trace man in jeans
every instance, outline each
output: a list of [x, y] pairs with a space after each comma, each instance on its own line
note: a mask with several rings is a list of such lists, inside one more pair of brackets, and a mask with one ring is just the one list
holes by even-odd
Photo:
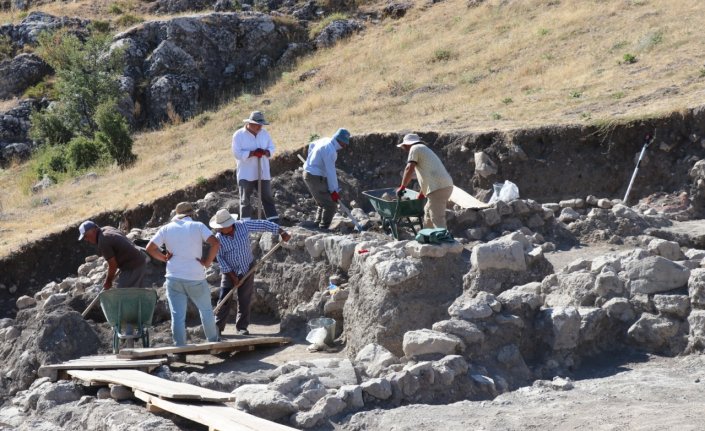
[[348, 130], [341, 128], [330, 138], [322, 138], [309, 144], [307, 159], [304, 165], [303, 180], [318, 205], [314, 222], [322, 229], [328, 229], [336, 211], [340, 197], [335, 165], [337, 158], [337, 152], [350, 144], [350, 134]]
[[[254, 220], [236, 221], [237, 215], [229, 213], [227, 209], [220, 209], [208, 224], [218, 232], [216, 236], [221, 245], [217, 257], [221, 270], [221, 285], [219, 303], [254, 265], [254, 258], [251, 248], [249, 234], [253, 232], [269, 232], [279, 234], [284, 242], [290, 240], [290, 235], [274, 223], [264, 220]], [[248, 329], [251, 303], [254, 292], [254, 274], [251, 274], [237, 290], [237, 313], [236, 328], [238, 335], [249, 335]], [[232, 295], [217, 312], [216, 325], [221, 333], [225, 329], [226, 321], [229, 315], [232, 301]]]
[[232, 151], [237, 163], [237, 177], [240, 200], [240, 213], [242, 221], [252, 218], [252, 197], [258, 186], [259, 181], [261, 184], [261, 201], [266, 219], [277, 223], [278, 217], [271, 191], [271, 180], [269, 159], [274, 152], [274, 145], [270, 136], [263, 126], [269, 125], [261, 111], [253, 111], [249, 118], [243, 120], [244, 126], [235, 132], [232, 139]]
[[[204, 224], [190, 219], [194, 212], [192, 203], [183, 202], [176, 206], [176, 214], [170, 223], [161, 227], [148, 244], [146, 250], [155, 259], [166, 262], [166, 288], [168, 301], [171, 312], [173, 340], [176, 346], [186, 345], [185, 323], [188, 298], [198, 307], [205, 335], [208, 341], [214, 342], [219, 339], [211, 302], [210, 289], [206, 281], [204, 269], [210, 266], [219, 250], [219, 242]], [[210, 246], [207, 258], [202, 258], [202, 245], [205, 241]], [[164, 245], [166, 246], [166, 255], [159, 249]]]
[[424, 210], [424, 228], [446, 228], [446, 207], [453, 190], [453, 181], [440, 159], [432, 150], [427, 147], [417, 134], [407, 134], [398, 146], [409, 153], [401, 184], [396, 193], [401, 197], [412, 178], [414, 170], [421, 189], [419, 198], [427, 197], [427, 201]]

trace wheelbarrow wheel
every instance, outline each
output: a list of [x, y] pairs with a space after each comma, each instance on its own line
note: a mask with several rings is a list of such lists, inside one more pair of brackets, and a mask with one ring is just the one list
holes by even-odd
[[113, 353], [116, 354], [119, 352], [119, 346], [120, 344], [119, 333], [117, 329], [118, 328], [114, 328], [113, 333]]
[[142, 340], [144, 349], [149, 347], [150, 340], [149, 339], [149, 333], [147, 329], [145, 329], [143, 333]]

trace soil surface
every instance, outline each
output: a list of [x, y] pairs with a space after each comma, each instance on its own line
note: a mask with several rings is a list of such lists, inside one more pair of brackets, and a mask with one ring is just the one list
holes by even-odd
[[473, 402], [465, 401], [442, 406], [412, 405], [386, 411], [371, 411], [354, 415], [349, 422], [335, 429], [355, 431], [368, 430], [435, 430], [450, 431], [483, 430], [660, 430], [668, 429], [687, 430], [703, 430], [702, 411], [705, 400], [705, 357], [701, 355], [672, 358], [632, 355], [607, 358], [589, 365], [582, 370], [582, 379], [574, 381], [574, 389], [565, 391], [544, 387], [541, 382], [500, 396], [491, 401]]

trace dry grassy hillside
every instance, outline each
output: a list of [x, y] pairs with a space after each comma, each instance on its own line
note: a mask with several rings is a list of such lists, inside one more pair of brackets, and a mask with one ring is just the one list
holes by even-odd
[[[215, 112], [207, 112], [186, 123], [170, 125], [161, 131], [138, 134], [134, 147], [140, 161], [131, 170], [106, 169], [96, 181], [72, 184], [70, 180], [40, 196], [23, 193], [32, 180], [22, 165], [0, 172], [0, 256], [24, 242], [103, 210], [133, 206], [235, 165], [229, 150], [230, 135], [252, 109], [263, 109], [272, 123], [268, 128], [280, 149], [302, 146], [312, 134], [328, 135], [341, 125], [356, 133], [415, 130], [455, 131], [516, 128], [559, 123], [605, 123], [656, 115], [702, 104], [705, 94], [705, 40], [701, 36], [705, 21], [705, 2], [657, 0], [521, 0], [489, 1], [471, 9], [464, 0], [447, 0], [429, 7], [422, 1], [401, 20], [387, 20], [377, 24], [368, 23], [365, 32], [329, 50], [311, 55], [259, 94], [245, 94]], [[314, 76], [302, 82], [301, 74], [316, 69]], [[52, 205], [40, 205], [42, 197], [49, 197]]]

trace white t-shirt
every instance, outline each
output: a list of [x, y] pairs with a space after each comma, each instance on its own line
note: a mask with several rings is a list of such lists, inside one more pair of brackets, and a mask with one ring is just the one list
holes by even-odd
[[427, 195], [436, 190], [453, 186], [452, 179], [438, 156], [426, 146], [422, 144], [414, 144], [409, 151], [408, 162], [416, 162], [415, 169], [417, 178], [422, 192]]
[[203, 244], [212, 234], [209, 228], [202, 223], [194, 221], [188, 216], [180, 219], [175, 218], [169, 223], [161, 227], [150, 241], [159, 247], [166, 245], [167, 250], [174, 255], [167, 261], [166, 270], [166, 277], [170, 277], [188, 280], [205, 280], [205, 269], [197, 259], [202, 258], [202, 250]]

